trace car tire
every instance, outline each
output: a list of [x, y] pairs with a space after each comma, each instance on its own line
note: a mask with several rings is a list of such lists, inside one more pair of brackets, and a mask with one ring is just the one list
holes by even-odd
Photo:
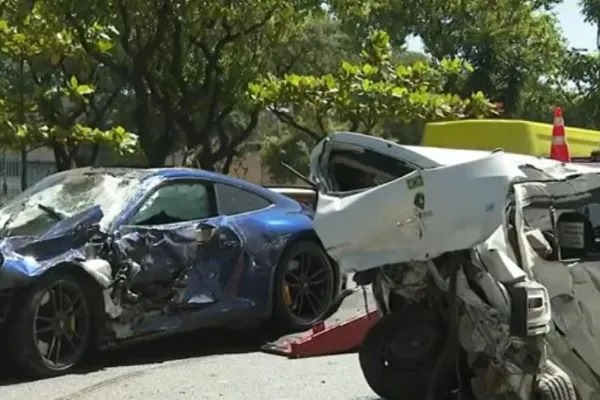
[[[273, 318], [275, 324], [279, 331], [286, 333], [296, 333], [311, 329], [314, 324], [323, 320], [331, 314], [331, 305], [333, 300], [337, 295], [336, 275], [332, 264], [323, 249], [318, 243], [311, 241], [299, 241], [294, 243], [285, 251], [277, 268], [274, 283], [274, 295]], [[312, 274], [307, 273], [307, 278], [315, 274], [323, 281], [323, 285], [312, 287], [319, 290], [320, 299], [322, 303], [313, 314], [304, 318], [292, 309], [297, 308], [308, 308], [315, 300], [314, 296], [303, 296], [306, 303], [298, 304], [294, 303], [299, 297], [298, 286], [293, 287], [294, 283], [292, 277], [295, 271], [291, 269], [296, 260], [302, 257], [307, 257], [314, 261], [311, 268]], [[302, 287], [306, 283], [297, 283]], [[305, 287], [301, 290], [311, 290]], [[323, 269], [320, 273], [316, 269]], [[313, 279], [316, 286], [317, 279]]]
[[421, 400], [427, 397], [428, 387], [436, 364], [443, 350], [445, 339], [445, 335], [436, 314], [425, 306], [417, 305], [400, 312], [393, 312], [381, 317], [366, 335], [359, 350], [359, 362], [364, 376], [371, 389], [379, 396], [387, 400]]
[[[336, 273], [336, 277], [337, 281], [336, 290], [334, 294], [333, 299], [335, 300], [337, 296], [347, 289], [348, 285], [348, 274], [338, 274], [339, 270], [336, 264], [329, 258], [331, 265], [332, 263], [332, 267]], [[327, 319], [334, 315], [340, 308], [343, 302], [339, 302], [335, 307], [330, 308], [328, 312], [324, 315], [323, 319]]]
[[[89, 347], [93, 328], [91, 305], [83, 285], [77, 278], [65, 273], [51, 271], [43, 276], [21, 296], [9, 330], [11, 357], [20, 371], [31, 378], [44, 378], [68, 373], [81, 361]], [[61, 354], [66, 356], [61, 359]]]

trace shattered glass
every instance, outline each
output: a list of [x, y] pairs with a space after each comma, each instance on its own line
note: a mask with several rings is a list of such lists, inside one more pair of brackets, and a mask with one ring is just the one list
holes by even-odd
[[104, 215], [101, 225], [117, 216], [126, 200], [138, 189], [142, 172], [132, 172], [120, 174], [108, 173], [103, 170], [91, 171], [73, 170], [49, 176], [28, 189], [8, 203], [0, 211], [0, 224], [2, 236], [34, 235], [42, 232], [56, 223], [58, 219], [64, 219], [84, 211], [94, 206], [100, 206]]

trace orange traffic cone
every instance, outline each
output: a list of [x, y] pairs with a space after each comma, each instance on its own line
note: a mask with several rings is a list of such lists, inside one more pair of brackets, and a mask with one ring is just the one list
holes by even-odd
[[551, 147], [550, 156], [551, 159], [563, 162], [570, 162], [571, 160], [568, 145], [566, 140], [565, 133], [564, 121], [561, 108], [557, 106], [554, 111], [554, 119], [553, 123]]

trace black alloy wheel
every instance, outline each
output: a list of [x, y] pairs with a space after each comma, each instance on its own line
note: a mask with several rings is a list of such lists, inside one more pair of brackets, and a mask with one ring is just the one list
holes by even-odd
[[73, 277], [61, 274], [50, 274], [41, 279], [24, 298], [25, 305], [16, 316], [13, 328], [14, 352], [13, 358], [24, 372], [35, 377], [47, 377], [64, 373], [73, 368], [83, 357], [88, 347], [92, 331], [92, 322], [89, 302], [81, 284]]
[[298, 242], [288, 249], [280, 264], [277, 279], [275, 312], [277, 317], [287, 326], [289, 331], [300, 331], [308, 329], [327, 316], [332, 304], [332, 300], [336, 297], [336, 277], [333, 267], [321, 246], [312, 242]]

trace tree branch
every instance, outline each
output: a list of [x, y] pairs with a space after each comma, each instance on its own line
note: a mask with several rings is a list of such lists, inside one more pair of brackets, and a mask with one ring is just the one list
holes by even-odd
[[183, 74], [183, 30], [181, 22], [178, 19], [173, 22], [172, 51], [172, 58], [169, 70], [170, 74], [178, 85], [181, 96], [179, 104], [180, 107], [185, 108], [189, 103], [189, 98], [191, 93], [186, 84]]
[[67, 129], [68, 129], [72, 128], [78, 118], [79, 118], [85, 113], [86, 109], [86, 107], [84, 103], [82, 106], [72, 113], [64, 118], [63, 121], [63, 127]]
[[138, 62], [145, 65], [154, 54], [163, 40], [167, 32], [169, 24], [169, 18], [168, 20], [171, 4], [171, 0], [162, 0], [162, 4], [158, 11], [157, 20], [157, 26], [152, 39], [145, 44], [141, 49], [136, 58]]
[[128, 11], [123, 1], [124, 0], [117, 0], [117, 7], [119, 11], [119, 14], [123, 24], [123, 29], [119, 37], [120, 42], [124, 50], [127, 55], [132, 56], [132, 52], [130, 43], [131, 33], [131, 26], [129, 18]]
[[35, 70], [31, 62], [30, 61], [29, 69], [33, 80], [38, 86], [42, 86], [43, 84], [42, 80], [39, 76], [37, 72]]
[[317, 125], [321, 131], [324, 135], [327, 135], [327, 129], [325, 128], [324, 119], [325, 117], [322, 112], [316, 112], [316, 121]]
[[216, 45], [218, 46], [220, 42], [224, 42], [222, 46], [230, 42], [232, 42], [243, 36], [247, 35], [261, 28], [268, 23], [273, 16], [278, 6], [276, 6], [269, 10], [263, 19], [238, 32], [234, 33], [233, 34], [233, 30], [225, 18], [221, 22], [222, 26], [226, 33], [226, 36]]
[[278, 71], [277, 75], [282, 76], [289, 73], [296, 65], [301, 59], [310, 53], [310, 49], [304, 49], [303, 51], [299, 51], [297, 54], [293, 55], [289, 61], [283, 66], [277, 66]]
[[302, 125], [297, 122], [289, 113], [273, 108], [269, 110], [282, 122], [293, 127], [294, 128], [308, 135], [317, 141], [321, 140], [321, 135]]
[[240, 31], [234, 33], [232, 28], [226, 18], [221, 19], [221, 25], [225, 33], [224, 37], [217, 41], [212, 51], [204, 39], [197, 40], [199, 39], [190, 38], [190, 42], [199, 47], [207, 60], [207, 64], [205, 72], [204, 85], [204, 91], [207, 92], [209, 87], [213, 84], [213, 73], [215, 73], [218, 68], [222, 53], [226, 46], [234, 41], [259, 29], [268, 23], [276, 11], [276, 7], [273, 7], [262, 20]]
[[92, 123], [95, 126], [99, 124], [101, 120], [105, 115], [108, 110], [116, 100], [122, 89], [122, 87], [120, 87], [112, 93], [108, 99], [101, 108], [102, 109], [98, 110], [94, 106], [94, 117]]
[[164, 105], [166, 100], [165, 96], [163, 94], [160, 90], [153, 75], [151, 74], [146, 74], [146, 83], [148, 87], [151, 99], [156, 103], [160, 105]]
[[[214, 162], [218, 162], [224, 159], [229, 160], [229, 164], [231, 163], [239, 145], [246, 141], [255, 130], [258, 124], [260, 112], [258, 108], [250, 112], [250, 119], [247, 124], [233, 139], [229, 139], [225, 142], [220, 144], [219, 149], [214, 153], [213, 158]], [[223, 124], [219, 124], [218, 129], [222, 131], [224, 130]], [[227, 137], [226, 132], [221, 132], [221, 135]]]
[[75, 31], [78, 40], [87, 54], [102, 64], [106, 65], [122, 77], [126, 79], [130, 79], [131, 75], [128, 69], [116, 63], [108, 56], [98, 51], [87, 41], [84, 28], [78, 24], [74, 17], [70, 14], [67, 14], [66, 19], [69, 24]]
[[[223, 125], [225, 120], [233, 111], [233, 107], [228, 106], [219, 113], [214, 122], [217, 128], [217, 132], [220, 144], [218, 152], [220, 152], [224, 147], [229, 146], [231, 140], [225, 131]], [[218, 162], [218, 159], [214, 160]]]
[[[63, 77], [63, 82], [68, 85], [69, 83], [69, 74], [64, 63], [64, 59], [62, 60], [61, 60], [59, 64], [58, 64]], [[76, 77], [79, 81], [79, 79], [77, 76]]]

